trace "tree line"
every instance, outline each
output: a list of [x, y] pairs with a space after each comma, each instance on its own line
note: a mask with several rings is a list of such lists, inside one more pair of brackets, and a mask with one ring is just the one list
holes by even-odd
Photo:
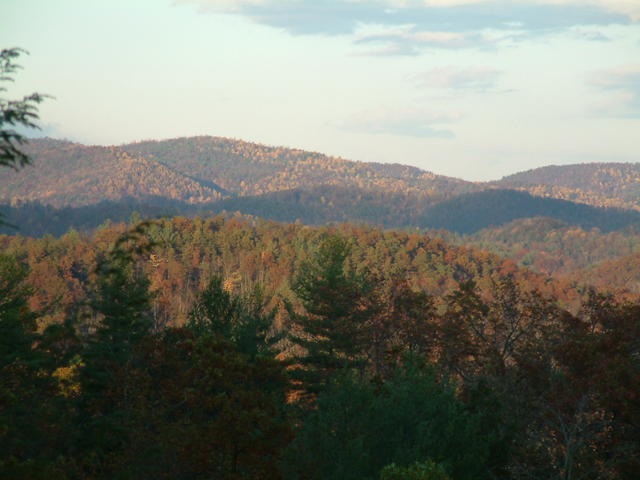
[[411, 285], [402, 269], [377, 272], [352, 259], [353, 239], [332, 231], [318, 237], [290, 282], [296, 301], [283, 301], [279, 308], [273, 307], [260, 285], [238, 293], [232, 280], [213, 275], [199, 290], [184, 323], [158, 323], [153, 311], [155, 292], [144, 267], [155, 245], [143, 222], [110, 240], [98, 253], [86, 297], [72, 306], [61, 320], [38, 329], [38, 317], [46, 313], [46, 304], [38, 312], [29, 307], [30, 287], [24, 263], [4, 253], [0, 258], [1, 402], [0, 418], [1, 476], [7, 478], [166, 478], [405, 479], [636, 478], [640, 465], [637, 387], [640, 376], [640, 304], [619, 303], [592, 290], [576, 315], [560, 308], [554, 298], [520, 286], [513, 275], [501, 275], [485, 293], [471, 280], [461, 281], [454, 290], [439, 299]]

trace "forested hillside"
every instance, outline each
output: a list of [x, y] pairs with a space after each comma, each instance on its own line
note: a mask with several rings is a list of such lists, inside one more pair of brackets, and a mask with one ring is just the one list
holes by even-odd
[[534, 195], [568, 200], [600, 207], [614, 207], [640, 209], [640, 163], [594, 163], [562, 166], [548, 166], [514, 174], [493, 183], [501, 188], [512, 188], [524, 190]]
[[87, 231], [92, 230], [104, 224], [127, 221], [132, 218], [155, 218], [179, 215], [190, 215], [199, 212], [206, 213], [207, 211], [194, 205], [181, 202], [168, 200], [162, 197], [151, 197], [143, 199], [128, 198], [118, 201], [102, 201], [98, 203], [77, 207], [63, 207], [57, 208], [50, 205], [44, 205], [39, 202], [17, 202], [13, 205], [0, 205], [0, 211], [3, 215], [4, 224], [0, 224], [0, 234], [14, 235], [19, 234], [26, 236], [39, 237], [46, 235], [62, 236], [70, 230]]
[[[514, 174], [494, 182], [469, 182], [439, 175], [406, 165], [355, 162], [297, 149], [270, 146], [217, 137], [193, 137], [158, 141], [144, 141], [116, 147], [88, 147], [66, 141], [47, 139], [33, 139], [26, 150], [41, 167], [17, 174], [5, 173], [1, 179], [3, 199], [21, 199], [36, 200], [57, 205], [82, 205], [132, 195], [131, 182], [140, 182], [140, 196], [155, 195], [196, 203], [205, 203], [225, 195], [253, 196], [282, 191], [332, 185], [395, 193], [450, 196], [493, 188], [525, 190], [534, 195], [561, 199], [603, 207], [640, 208], [640, 165], [628, 163], [607, 163], [544, 167]], [[111, 172], [112, 179], [100, 178]], [[100, 187], [108, 189], [101, 197]]]
[[115, 201], [127, 198], [139, 199], [156, 197], [167, 200], [178, 200], [188, 203], [205, 203], [221, 198], [220, 188], [212, 184], [204, 185], [175, 172], [160, 164], [138, 156], [133, 156], [116, 147], [88, 147], [68, 142], [49, 140], [34, 140], [29, 143], [28, 153], [33, 159], [33, 165], [18, 171], [3, 171], [0, 180], [0, 199], [8, 203], [24, 201], [34, 201], [55, 206], [84, 206], [106, 201]]
[[573, 272], [566, 278], [573, 278], [582, 280], [593, 279], [591, 283], [597, 286], [603, 291], [607, 291], [621, 298], [626, 294], [636, 298], [640, 297], [640, 249], [636, 246], [634, 253], [626, 255], [622, 253], [610, 259], [591, 266], [580, 271]]
[[[539, 169], [507, 177], [499, 182], [473, 183], [442, 176], [404, 165], [354, 162], [306, 151], [262, 145], [215, 137], [194, 137], [160, 141], [145, 141], [117, 147], [89, 147], [65, 141], [42, 139], [31, 141], [27, 150], [35, 164], [18, 172], [4, 172], [0, 180], [0, 199], [9, 222], [21, 225], [23, 233], [30, 235], [61, 234], [69, 228], [83, 229], [96, 227], [107, 220], [122, 222], [137, 210], [142, 216], [207, 214], [232, 211], [283, 221], [319, 225], [331, 222], [364, 222], [387, 227], [410, 227], [445, 229], [460, 233], [471, 233], [487, 227], [502, 225], [516, 219], [545, 216], [585, 229], [597, 228], [607, 232], [639, 224], [640, 214], [611, 208], [605, 210], [583, 205], [635, 207], [637, 165], [627, 164], [595, 164]], [[54, 211], [37, 203], [64, 209]], [[529, 193], [506, 190], [502, 187], [524, 190]]]
[[418, 225], [430, 228], [438, 228], [463, 233], [472, 233], [490, 226], [499, 226], [519, 218], [527, 218], [543, 216], [562, 221], [585, 229], [598, 228], [604, 231], [618, 230], [634, 225], [640, 225], [640, 212], [611, 208], [604, 209], [562, 200], [536, 197], [527, 193], [510, 190], [487, 190], [482, 192], [459, 195], [449, 200], [443, 201], [426, 210], [417, 220]]
[[[592, 164], [543, 168], [517, 174], [492, 183], [472, 183], [441, 176], [399, 164], [360, 163], [284, 147], [272, 147], [216, 137], [195, 137], [160, 141], [147, 141], [116, 147], [89, 147], [65, 141], [47, 139], [31, 140], [27, 149], [35, 164], [17, 172], [5, 171], [0, 179], [1, 192], [6, 204], [0, 208], [6, 222], [19, 227], [0, 226], [0, 233], [32, 236], [63, 235], [70, 229], [86, 232], [104, 224], [146, 218], [239, 213], [284, 222], [317, 225], [354, 222], [392, 228], [438, 230], [438, 235], [460, 245], [471, 245], [486, 249], [546, 275], [562, 276], [568, 281], [582, 281], [630, 294], [637, 289], [627, 280], [609, 274], [607, 263], [620, 256], [636, 254], [640, 215], [637, 211], [598, 207], [543, 196], [567, 197], [583, 203], [632, 206], [637, 164]], [[500, 185], [525, 191], [497, 189]]]
[[[370, 269], [382, 278], [395, 272], [406, 276], [412, 286], [436, 296], [447, 295], [459, 282], [473, 279], [481, 288], [486, 289], [502, 275], [512, 275], [522, 284], [558, 296], [567, 306], [574, 305], [585, 290], [575, 289], [569, 284], [549, 282], [549, 277], [518, 269], [514, 262], [483, 251], [461, 246], [454, 246], [431, 236], [395, 231], [384, 231], [370, 227], [349, 225], [315, 228], [299, 225], [284, 225], [259, 219], [217, 216], [212, 218], [191, 220], [181, 217], [159, 220], [148, 229], [149, 239], [157, 245], [144, 267], [153, 288], [162, 292], [161, 299], [154, 307], [158, 320], [184, 322], [196, 290], [206, 284], [211, 277], [218, 276], [235, 284], [239, 293], [250, 291], [259, 284], [268, 295], [282, 295], [289, 300], [291, 277], [301, 262], [308, 257], [318, 239], [330, 232], [338, 231], [354, 245], [349, 262], [355, 267]], [[49, 237], [34, 239], [17, 236], [0, 236], [0, 246], [7, 253], [26, 263], [31, 272], [30, 282], [38, 288], [32, 299], [34, 309], [47, 304], [58, 305], [51, 317], [61, 319], [75, 302], [85, 298], [87, 283], [95, 266], [96, 255], [125, 230], [125, 224], [98, 229], [94, 236], [73, 232], [56, 239]]]
[[179, 172], [201, 181], [214, 182], [239, 196], [256, 195], [280, 191], [312, 187], [326, 184], [405, 193], [442, 193], [451, 194], [478, 189], [473, 183], [435, 174], [412, 167], [396, 164], [390, 165], [356, 162], [312, 152], [282, 147], [271, 147], [258, 144], [216, 137], [196, 137], [157, 141], [140, 142], [127, 145], [122, 148], [133, 155], [139, 155], [167, 166]]
[[143, 199], [160, 198], [194, 204], [210, 203], [223, 197], [254, 195], [325, 185], [332, 185], [393, 193], [416, 193], [422, 196], [437, 195], [450, 196], [458, 192], [478, 190], [477, 186], [469, 182], [436, 175], [409, 166], [372, 164], [354, 162], [305, 151], [273, 147], [214, 137], [197, 137], [154, 142], [141, 142], [118, 147], [88, 147], [70, 142], [47, 139], [33, 139], [26, 150], [33, 159], [33, 167], [16, 172], [4, 172], [0, 180], [0, 202], [35, 201], [56, 206], [81, 206], [107, 201], [115, 201], [127, 198]]
[[[389, 228], [414, 228], [443, 229], [459, 233], [472, 233], [482, 229], [505, 224], [514, 220], [543, 216], [585, 229], [597, 228], [604, 233], [640, 225], [640, 212], [610, 208], [606, 209], [560, 200], [535, 197], [527, 193], [510, 190], [489, 190], [476, 193], [459, 195], [449, 200], [444, 195], [392, 193], [380, 190], [363, 190], [353, 187], [322, 185], [305, 189], [288, 190], [256, 196], [229, 198], [210, 203], [188, 203], [164, 197], [123, 198], [118, 201], [104, 201], [80, 207], [63, 207], [58, 209], [31, 202], [0, 206], [8, 222], [20, 226], [19, 232], [25, 235], [38, 236], [48, 233], [58, 235], [65, 233], [69, 228], [82, 229], [94, 228], [108, 220], [125, 221], [136, 211], [144, 218], [177, 215], [209, 215], [224, 212], [236, 212], [284, 222], [300, 222], [310, 225], [344, 222], [368, 223]], [[12, 234], [17, 231], [7, 227], [0, 227], [0, 233]]]
[[585, 229], [549, 218], [540, 217], [516, 220], [503, 226], [484, 229], [473, 234], [461, 235], [441, 230], [429, 233], [458, 245], [465, 245], [487, 250], [497, 255], [514, 260], [518, 265], [556, 278], [586, 283], [617, 294], [634, 296], [639, 294], [634, 272], [637, 266], [635, 256], [640, 250], [640, 231], [635, 227], [606, 233], [596, 228]]
[[6, 333], [0, 363], [3, 396], [0, 474], [3, 478], [218, 478], [226, 480], [275, 479], [359, 479], [522, 480], [526, 478], [567, 478], [569, 470], [577, 475], [633, 480], [639, 468], [637, 385], [640, 377], [637, 363], [640, 305], [619, 303], [592, 290], [582, 290], [517, 268], [513, 262], [470, 248], [452, 246], [428, 236], [350, 226], [313, 228], [245, 218], [177, 219], [102, 228], [92, 236], [72, 232], [60, 238], [1, 237], [0, 286], [6, 301], [0, 304], [0, 329]]
[[564, 273], [577, 269], [587, 268], [618, 256], [629, 255], [640, 250], [640, 231], [634, 228], [606, 233], [598, 229], [585, 229], [547, 218], [532, 218], [514, 221], [501, 227], [482, 230], [474, 234], [450, 239], [461, 243], [491, 250], [500, 255], [516, 259], [519, 263], [549, 274]]
[[[132, 2], [0, 0], [0, 36], [11, 45], [0, 48], [0, 480], [640, 480], [640, 163], [590, 163], [545, 167], [514, 173], [518, 168], [588, 159], [634, 160], [640, 106], [640, 0], [188, 0]], [[67, 134], [73, 141], [45, 137]], [[269, 146], [240, 138], [276, 142]]]

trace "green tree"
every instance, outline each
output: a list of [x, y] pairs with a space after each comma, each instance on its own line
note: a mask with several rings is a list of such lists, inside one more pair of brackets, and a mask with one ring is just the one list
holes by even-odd
[[55, 365], [51, 358], [34, 346], [42, 337], [37, 333], [36, 314], [29, 309], [28, 302], [33, 290], [24, 283], [28, 272], [12, 258], [5, 255], [0, 255], [0, 478], [57, 478], [59, 472], [55, 466], [59, 443], [55, 438], [61, 426], [60, 412], [56, 410], [58, 397], [57, 382], [52, 375]]
[[[11, 100], [0, 96], [0, 166], [17, 169], [30, 163], [29, 157], [22, 151], [22, 147], [26, 142], [26, 138], [15, 129], [16, 127], [39, 128], [35, 122], [38, 120], [38, 105], [48, 96], [37, 93], [33, 93], [18, 100]], [[14, 61], [22, 54], [28, 53], [24, 50], [19, 48], [0, 49], [0, 82], [12, 82], [14, 73], [20, 68]], [[0, 92], [6, 92], [7, 88], [0, 85]]]
[[271, 333], [276, 310], [264, 314], [265, 300], [261, 289], [257, 288], [248, 295], [240, 296], [227, 291], [223, 287], [223, 283], [221, 277], [213, 277], [207, 286], [199, 295], [190, 313], [188, 326], [199, 334], [213, 334], [233, 343], [238, 351], [252, 356], [259, 355], [272, 355], [274, 343], [282, 337]]
[[438, 464], [431, 460], [424, 462], [417, 462], [411, 465], [404, 467], [391, 464], [381, 470], [380, 474], [380, 480], [451, 480], [443, 466]]
[[289, 308], [293, 325], [291, 339], [303, 352], [296, 360], [299, 364], [296, 374], [303, 382], [308, 393], [318, 393], [326, 384], [333, 373], [342, 369], [363, 368], [365, 358], [365, 334], [364, 327], [367, 319], [366, 296], [368, 289], [366, 276], [346, 269], [346, 262], [350, 252], [350, 246], [347, 240], [337, 235], [325, 237], [311, 260], [302, 264], [293, 282], [292, 288], [305, 310], [305, 314], [296, 314]]
[[[11, 100], [0, 95], [0, 167], [8, 167], [15, 170], [30, 163], [30, 158], [21, 150], [27, 139], [17, 131], [14, 127], [40, 128], [35, 122], [38, 118], [38, 105], [48, 96], [37, 93], [33, 93], [18, 100]], [[21, 67], [13, 61], [27, 51], [19, 48], [0, 49], [0, 94], [7, 91], [6, 87], [2, 86], [2, 82], [12, 82], [14, 73]], [[4, 225], [14, 227], [3, 220], [4, 215], [0, 212], [0, 226]]]
[[289, 450], [285, 467], [290, 479], [357, 480], [376, 479], [382, 468], [392, 463], [403, 466], [428, 458], [440, 463], [452, 478], [474, 480], [491, 478], [490, 473], [495, 466], [490, 463], [491, 449], [500, 448], [491, 432], [484, 429], [483, 412], [473, 412], [455, 397], [453, 385], [438, 381], [435, 375], [417, 362], [407, 358], [403, 367], [396, 370], [389, 380], [381, 385], [346, 374], [332, 382], [328, 388], [318, 396], [316, 408], [308, 413]]
[[141, 241], [146, 227], [141, 225], [132, 231], [120, 237], [112, 249], [99, 260], [96, 268], [97, 282], [89, 305], [101, 321], [90, 335], [82, 355], [83, 364], [79, 375], [81, 391], [79, 402], [81, 437], [78, 443], [84, 451], [86, 475], [108, 476], [114, 473], [112, 459], [128, 444], [128, 439], [135, 427], [138, 412], [136, 391], [138, 383], [142, 383], [146, 374], [144, 368], [136, 360], [136, 348], [152, 331], [149, 282], [145, 275], [136, 267], [135, 257], [150, 246]]
[[133, 388], [136, 417], [128, 436], [126, 448], [120, 448], [112, 462], [119, 472], [126, 472], [132, 479], [192, 479], [249, 480], [256, 479], [275, 480], [280, 478], [278, 464], [283, 450], [290, 441], [291, 433], [285, 402], [288, 383], [283, 364], [275, 359], [262, 356], [252, 357], [237, 350], [234, 343], [210, 332], [198, 336], [189, 328], [174, 328], [149, 337], [138, 346], [136, 359], [145, 372]]

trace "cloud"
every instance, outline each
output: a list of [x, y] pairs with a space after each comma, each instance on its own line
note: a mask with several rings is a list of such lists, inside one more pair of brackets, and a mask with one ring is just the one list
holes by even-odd
[[222, 13], [243, 16], [259, 24], [274, 27], [295, 35], [350, 35], [357, 46], [364, 48], [359, 54], [379, 56], [411, 56], [435, 49], [487, 49], [541, 36], [568, 31], [580, 27], [588, 27], [588, 31], [577, 35], [585, 41], [604, 41], [608, 38], [596, 29], [608, 25], [626, 25], [640, 20], [640, 0], [174, 0], [178, 4], [197, 4], [203, 13]]
[[458, 121], [463, 117], [458, 113], [436, 112], [412, 107], [406, 108], [395, 108], [371, 110], [358, 113], [340, 122], [333, 123], [338, 128], [357, 133], [398, 135], [422, 138], [455, 138], [454, 133], [450, 130], [441, 128], [440, 125], [450, 124]]
[[640, 64], [631, 64], [609, 69], [592, 72], [588, 79], [588, 84], [593, 87], [608, 94], [608, 98], [604, 101], [594, 107], [593, 112], [599, 115], [617, 117], [640, 117]]
[[420, 86], [426, 86], [434, 88], [449, 89], [461, 91], [488, 92], [492, 92], [497, 91], [498, 80], [503, 74], [503, 72], [486, 66], [467, 67], [466, 68], [450, 67], [437, 68], [429, 70], [414, 76], [412, 80]]
[[368, 45], [377, 46], [379, 49], [369, 50], [365, 53], [372, 55], [418, 55], [425, 49], [430, 48], [443, 49], [480, 48], [487, 47], [493, 42], [483, 34], [440, 31], [420, 31], [412, 27], [402, 27], [397, 29], [383, 32], [357, 35], [354, 41], [355, 45]]
[[597, 42], [608, 42], [612, 39], [597, 30], [578, 30], [573, 34], [578, 38], [583, 39], [588, 41]]
[[[283, 29], [292, 34], [320, 34], [327, 35], [356, 34], [364, 26], [411, 26], [411, 35], [401, 38], [405, 42], [412, 41], [419, 46], [437, 48], [465, 48], [473, 45], [469, 38], [469, 34], [476, 37], [486, 30], [501, 32], [519, 32], [524, 39], [530, 35], [541, 35], [565, 30], [578, 26], [602, 26], [616, 24], [627, 24], [640, 20], [640, 3], [636, 0], [175, 0], [179, 3], [197, 4], [202, 12], [235, 14], [244, 16], [257, 23]], [[455, 40], [443, 41], [437, 37], [445, 32], [465, 34]], [[386, 37], [392, 47], [401, 52], [406, 52], [397, 41], [397, 37]], [[505, 35], [508, 39], [518, 38], [513, 35]], [[379, 36], [375, 40], [380, 42], [386, 39]], [[501, 35], [494, 40], [502, 40]]]

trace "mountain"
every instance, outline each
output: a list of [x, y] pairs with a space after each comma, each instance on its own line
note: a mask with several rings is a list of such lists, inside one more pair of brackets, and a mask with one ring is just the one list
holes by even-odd
[[66, 141], [47, 139], [33, 139], [26, 150], [33, 160], [33, 166], [14, 172], [5, 171], [0, 178], [0, 202], [13, 203], [36, 201], [58, 207], [79, 207], [107, 201], [116, 202], [126, 199], [154, 201], [161, 198], [192, 204], [207, 204], [224, 198], [262, 195], [270, 193], [319, 187], [325, 185], [391, 193], [417, 194], [422, 197], [447, 198], [458, 193], [478, 190], [479, 186], [471, 182], [433, 174], [411, 166], [355, 162], [311, 152], [263, 145], [215, 137], [197, 137], [135, 143], [118, 147], [86, 146]]
[[437, 204], [427, 210], [418, 220], [418, 225], [430, 228], [443, 229], [461, 233], [471, 233], [492, 226], [498, 226], [519, 218], [548, 217], [587, 229], [596, 228], [605, 231], [612, 231], [640, 224], [640, 212], [610, 208], [600, 208], [558, 199], [536, 197], [526, 192], [511, 190], [487, 190], [480, 192], [460, 195]]
[[443, 230], [425, 231], [429, 235], [439, 237], [450, 244], [484, 250], [504, 258], [512, 259], [517, 265], [565, 282], [571, 285], [587, 284], [625, 298], [637, 298], [640, 294], [640, 228], [636, 226], [609, 232], [604, 232], [597, 228], [586, 229], [551, 218], [535, 217], [519, 219], [500, 226], [486, 228], [471, 234], [458, 234]]
[[502, 226], [487, 228], [469, 235], [457, 235], [443, 232], [439, 232], [442, 237], [454, 244], [471, 246], [491, 251], [498, 255], [513, 259], [521, 265], [549, 275], [567, 274], [574, 271], [591, 269], [595, 266], [623, 256], [627, 256], [640, 251], [640, 229], [636, 227], [610, 232], [604, 232], [598, 229], [585, 229], [550, 218], [536, 217], [515, 220]]
[[143, 200], [132, 198], [124, 198], [118, 201], [102, 201], [98, 203], [76, 207], [56, 207], [35, 202], [28, 202], [17, 205], [0, 205], [0, 210], [3, 215], [2, 220], [6, 225], [0, 225], [0, 234], [11, 235], [19, 234], [31, 237], [41, 237], [47, 234], [57, 236], [63, 235], [71, 229], [82, 231], [95, 229], [106, 222], [125, 222], [137, 217], [147, 219], [171, 216], [203, 214], [207, 214], [211, 212], [201, 210], [195, 205], [177, 201], [172, 201], [162, 197], [151, 197]]
[[640, 164], [589, 164], [544, 167], [515, 174], [494, 182], [470, 182], [436, 174], [406, 165], [356, 162], [298, 149], [274, 147], [225, 138], [204, 136], [156, 141], [143, 141], [115, 147], [86, 146], [66, 141], [47, 139], [35, 139], [30, 141], [26, 151], [34, 160], [34, 168], [26, 168], [19, 172], [5, 172], [0, 178], [0, 201], [36, 201], [57, 206], [77, 206], [126, 198], [142, 199], [156, 196], [193, 204], [203, 204], [226, 198], [262, 195], [277, 192], [309, 189], [325, 185], [432, 197], [439, 200], [489, 189], [513, 189], [526, 191], [536, 196], [555, 198], [602, 207], [616, 207], [640, 209]]
[[480, 190], [476, 184], [462, 180], [434, 174], [414, 167], [396, 164], [363, 163], [306, 151], [281, 147], [274, 147], [217, 137], [194, 137], [157, 141], [148, 141], [129, 144], [121, 148], [133, 156], [141, 156], [159, 163], [199, 181], [212, 182], [240, 196], [253, 196], [267, 193], [326, 185], [344, 186], [404, 193], [451, 194]]
[[640, 166], [628, 164], [591, 164], [562, 167], [547, 167], [513, 175], [497, 182], [475, 183], [439, 175], [406, 165], [355, 162], [297, 149], [274, 147], [217, 137], [194, 137], [132, 143], [116, 147], [86, 146], [66, 141], [43, 139], [30, 141], [27, 152], [35, 164], [16, 172], [6, 170], [0, 178], [0, 198], [7, 221], [20, 225], [25, 234], [61, 233], [70, 227], [86, 229], [100, 225], [105, 220], [125, 221], [135, 210], [143, 216], [211, 214], [225, 211], [238, 212], [286, 222], [300, 221], [317, 225], [332, 222], [366, 222], [390, 228], [403, 227], [441, 229], [467, 234], [522, 218], [546, 217], [585, 229], [597, 228], [606, 233], [640, 223], [640, 212], [600, 207], [613, 205], [630, 206], [640, 210], [637, 180], [640, 176]]
[[[234, 212], [288, 223], [299, 222], [309, 225], [350, 222], [375, 224], [387, 228], [410, 228], [439, 229], [462, 234], [469, 234], [492, 227], [498, 227], [518, 219], [545, 217], [552, 222], [553, 230], [562, 226], [607, 232], [640, 226], [640, 212], [629, 210], [600, 208], [561, 200], [536, 197], [524, 192], [512, 190], [491, 190], [461, 195], [448, 199], [444, 195], [412, 194], [397, 193], [340, 186], [321, 185], [308, 188], [273, 192], [262, 195], [226, 198], [213, 203], [191, 204], [162, 197], [148, 197], [144, 200], [125, 198], [118, 201], [106, 201], [80, 207], [63, 207], [59, 209], [34, 203], [16, 206], [6, 205], [2, 208], [8, 223], [18, 225], [23, 235], [38, 236], [48, 233], [60, 235], [69, 228], [84, 229], [95, 228], [106, 220], [125, 221], [136, 211], [143, 218], [178, 215], [189, 216], [199, 215], [204, 216], [225, 212]], [[542, 231], [528, 229], [522, 235], [533, 235], [529, 242], [541, 235]], [[16, 231], [0, 226], [0, 233], [10, 234]]]
[[126, 199], [162, 198], [190, 203], [210, 202], [222, 198], [224, 190], [211, 183], [205, 185], [158, 163], [139, 156], [134, 156], [117, 147], [85, 146], [69, 142], [46, 139], [30, 141], [26, 150], [33, 160], [33, 165], [16, 172], [5, 170], [0, 178], [0, 201], [16, 203], [20, 202], [35, 201], [54, 206], [84, 206], [106, 201], [115, 201]]
[[593, 163], [562, 166], [548, 166], [514, 174], [492, 183], [494, 187], [524, 190], [536, 196], [557, 198], [602, 207], [616, 207], [640, 210], [640, 163]]

